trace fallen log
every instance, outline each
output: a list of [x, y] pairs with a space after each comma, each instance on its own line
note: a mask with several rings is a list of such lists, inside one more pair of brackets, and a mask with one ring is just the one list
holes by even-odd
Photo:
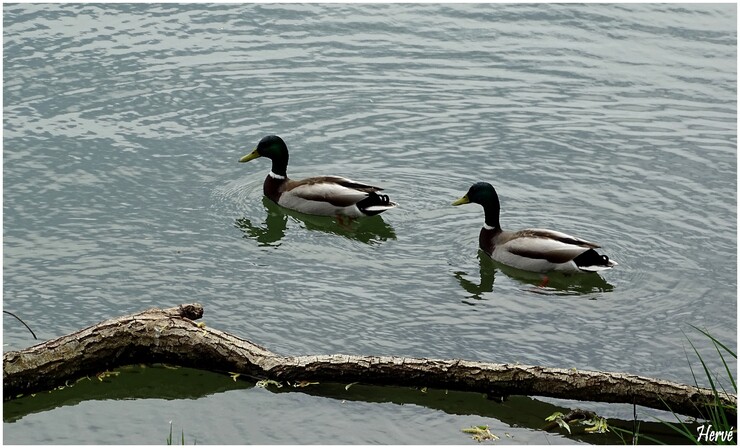
[[[104, 321], [71, 334], [21, 350], [6, 352], [3, 357], [4, 399], [50, 389], [76, 379], [125, 365], [144, 363], [164, 363], [213, 371], [240, 373], [255, 378], [283, 381], [316, 381], [423, 387], [488, 393], [490, 397], [505, 397], [511, 395], [527, 395], [590, 401], [634, 404], [700, 418], [710, 414], [707, 409], [715, 404], [713, 390], [631, 374], [552, 368], [514, 364], [496, 364], [470, 361], [380, 356], [327, 355], [281, 356], [249, 341], [195, 322], [203, 316], [203, 307], [199, 304], [187, 304], [167, 309], [153, 309]], [[736, 396], [721, 393], [719, 397], [730, 419], [736, 419]]]

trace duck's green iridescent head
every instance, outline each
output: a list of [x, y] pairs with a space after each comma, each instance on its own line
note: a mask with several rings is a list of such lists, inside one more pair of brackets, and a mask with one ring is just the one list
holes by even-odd
[[494, 204], [498, 204], [498, 197], [494, 188], [490, 183], [484, 182], [477, 182], [471, 186], [467, 193], [461, 198], [451, 204], [455, 206], [470, 203], [476, 203], [486, 207]]
[[284, 158], [287, 163], [288, 155], [287, 146], [279, 136], [272, 135], [262, 138], [255, 149], [249, 154], [241, 158], [238, 162], [247, 162], [260, 157], [265, 157], [272, 160]]
[[250, 153], [239, 159], [239, 163], [245, 163], [260, 157], [266, 157], [273, 161], [273, 167], [272, 172], [279, 175], [285, 176], [289, 157], [287, 146], [279, 136], [274, 135], [270, 135], [261, 139], [256, 148]]
[[465, 195], [451, 204], [455, 206], [471, 203], [476, 203], [483, 206], [485, 214], [485, 224], [491, 227], [500, 229], [499, 219], [500, 207], [499, 199], [495, 189], [490, 183], [484, 182], [478, 182], [473, 184]]

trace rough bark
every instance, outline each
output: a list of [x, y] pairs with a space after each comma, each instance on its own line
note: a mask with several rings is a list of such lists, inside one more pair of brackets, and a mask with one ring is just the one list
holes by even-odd
[[[668, 381], [629, 374], [554, 368], [513, 364], [498, 364], [459, 360], [426, 359], [383, 356], [324, 355], [312, 356], [281, 356], [249, 341], [196, 323], [203, 314], [203, 307], [197, 303], [166, 309], [152, 309], [139, 313], [108, 320], [68, 335], [18, 351], [6, 352], [3, 357], [4, 399], [11, 399], [19, 395], [48, 390], [72, 380], [124, 365], [143, 363], [166, 363], [214, 371], [237, 372], [254, 377], [280, 381], [297, 380], [426, 387], [487, 393], [494, 397], [513, 395], [529, 395], [580, 400], [636, 404], [657, 409], [666, 409], [666, 405], [674, 412], [700, 418], [707, 415], [706, 405], [715, 401], [711, 390]], [[721, 399], [729, 409], [729, 418], [735, 419], [737, 396], [722, 394]]]

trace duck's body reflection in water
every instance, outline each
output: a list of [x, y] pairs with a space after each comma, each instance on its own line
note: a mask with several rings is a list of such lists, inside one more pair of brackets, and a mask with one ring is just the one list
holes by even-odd
[[263, 226], [254, 225], [248, 217], [237, 218], [235, 224], [244, 234], [244, 238], [254, 239], [262, 246], [279, 246], [286, 233], [289, 218], [301, 223], [307, 230], [315, 230], [338, 235], [368, 244], [376, 244], [388, 240], [396, 239], [395, 230], [379, 216], [375, 216], [353, 220], [348, 223], [344, 221], [339, 222], [336, 218], [311, 215], [293, 211], [279, 206], [265, 196], [262, 201], [267, 213]]
[[454, 273], [455, 277], [459, 282], [461, 287], [470, 294], [464, 302], [468, 304], [474, 304], [467, 299], [482, 300], [483, 293], [489, 293], [493, 291], [494, 278], [496, 269], [494, 265], [494, 261], [480, 251], [477, 256], [480, 266], [480, 283], [477, 284], [465, 278], [467, 274], [461, 270]]
[[462, 302], [472, 305], [476, 304], [472, 299], [476, 301], [483, 300], [486, 293], [492, 293], [496, 274], [500, 272], [513, 279], [526, 285], [526, 291], [546, 295], [580, 295], [598, 292], [608, 292], [613, 290], [613, 286], [596, 273], [586, 274], [572, 274], [557, 272], [551, 272], [547, 274], [547, 285], [542, 287], [543, 279], [542, 274], [516, 269], [493, 260], [481, 251], [478, 251], [477, 257], [479, 261], [480, 282], [476, 283], [467, 278], [468, 274], [462, 271], [457, 271], [453, 274], [464, 290], [469, 294]]
[[254, 239], [258, 242], [260, 246], [279, 246], [282, 239], [285, 235], [288, 217], [280, 208], [264, 196], [262, 200], [267, 213], [263, 226], [254, 226], [248, 217], [237, 218], [235, 222], [236, 227], [240, 229], [244, 233], [243, 237], [249, 239]]

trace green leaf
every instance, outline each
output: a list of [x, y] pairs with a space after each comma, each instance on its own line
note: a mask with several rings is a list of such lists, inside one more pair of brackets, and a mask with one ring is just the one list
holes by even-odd
[[589, 433], [597, 433], [601, 434], [604, 433], [609, 432], [609, 428], [606, 419], [602, 417], [596, 417], [592, 419], [581, 421], [581, 425], [592, 425], [584, 430]]
[[571, 430], [568, 424], [568, 423], [563, 420], [564, 414], [558, 411], [548, 417], [544, 419], [547, 421], [553, 422], [557, 423], [560, 428], [563, 429], [567, 430], [569, 434], [571, 434]]

